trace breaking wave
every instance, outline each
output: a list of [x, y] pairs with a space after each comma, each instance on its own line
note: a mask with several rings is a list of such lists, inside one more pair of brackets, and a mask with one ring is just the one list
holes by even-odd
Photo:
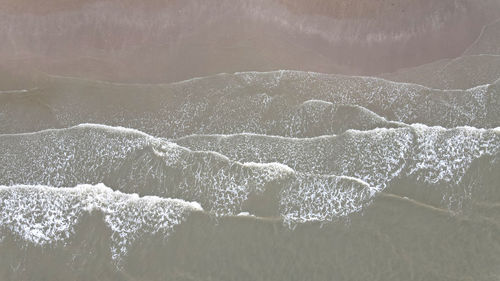
[[[226, 157], [216, 152], [196, 152], [159, 138], [155, 138], [135, 130], [109, 127], [101, 125], [82, 125], [66, 129], [42, 131], [38, 133], [0, 136], [0, 140], [2, 144], [0, 161], [7, 164], [2, 169], [1, 184], [8, 185], [24, 184], [63, 187], [86, 183], [96, 184], [102, 182], [112, 188], [123, 192], [174, 198], [199, 202], [204, 209], [218, 216], [235, 215], [243, 211], [250, 211], [255, 214], [266, 216], [281, 216], [287, 221], [299, 222], [309, 220], [332, 220], [337, 217], [360, 211], [364, 205], [368, 204], [376, 192], [369, 185], [357, 179], [332, 175], [321, 175], [297, 172], [283, 164], [273, 163], [259, 163], [231, 161]], [[31, 167], [25, 166], [26, 162], [33, 163]], [[300, 209], [300, 213], [293, 213]]]
[[127, 252], [127, 248], [137, 239], [147, 233], [152, 234], [161, 233], [166, 237], [173, 231], [174, 227], [186, 219], [191, 212], [204, 211], [198, 203], [188, 202], [178, 199], [169, 199], [152, 196], [140, 197], [135, 194], [125, 194], [118, 191], [114, 191], [102, 184], [96, 185], [80, 185], [70, 188], [57, 188], [45, 186], [16, 185], [12, 186], [0, 186], [0, 207], [2, 211], [0, 215], [0, 239], [2, 235], [2, 228], [7, 229], [18, 237], [32, 243], [42, 245], [56, 243], [64, 243], [74, 232], [75, 227], [84, 214], [94, 211], [99, 211], [103, 213], [105, 222], [112, 232], [112, 258], [118, 262]]
[[175, 140], [176, 143], [194, 150], [206, 150], [219, 152], [236, 161], [277, 162], [285, 164], [298, 171], [311, 173], [343, 175], [359, 178], [379, 190], [383, 190], [394, 181], [400, 179], [412, 179], [414, 183], [442, 187], [436, 189], [436, 193], [446, 196], [453, 194], [460, 197], [466, 195], [459, 191], [464, 177], [479, 159], [491, 157], [487, 166], [497, 167], [495, 160], [498, 156], [500, 147], [500, 129], [478, 129], [471, 127], [462, 127], [451, 129], [416, 124], [402, 128], [361, 131], [350, 130], [341, 135], [302, 139], [278, 137], [251, 134], [223, 135], [198, 135], [185, 137]]

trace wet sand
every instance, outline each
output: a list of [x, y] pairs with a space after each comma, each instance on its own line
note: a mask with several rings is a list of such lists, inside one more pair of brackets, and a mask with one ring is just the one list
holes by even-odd
[[477, 37], [483, 26], [500, 16], [498, 1], [431, 1], [427, 0], [411, 1], [313, 1], [219, 1], [215, 3], [204, 1], [148, 1], [139, 3], [119, 1], [51, 1], [40, 4], [36, 1], [12, 1], [2, 0], [2, 37], [6, 39], [0, 47], [0, 64], [4, 67], [25, 72], [30, 71], [125, 82], [169, 82], [224, 72], [291, 69], [333, 73], [372, 75], [427, 63], [435, 60], [459, 56]]

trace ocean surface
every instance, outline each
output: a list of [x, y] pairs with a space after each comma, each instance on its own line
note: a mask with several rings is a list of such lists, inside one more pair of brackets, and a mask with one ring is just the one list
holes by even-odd
[[141, 5], [126, 1], [114, 9], [115, 1], [51, 1], [43, 8], [30, 0], [6, 1], [0, 11], [0, 35], [7, 39], [0, 46], [0, 280], [425, 280], [500, 281], [500, 31], [500, 3], [496, 1], [341, 1], [260, 0], [256, 1], [146, 1]]

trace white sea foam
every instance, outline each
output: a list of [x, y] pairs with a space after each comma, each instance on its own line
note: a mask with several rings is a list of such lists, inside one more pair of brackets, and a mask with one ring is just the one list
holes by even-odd
[[237, 214], [237, 216], [248, 217], [255, 217], [255, 215], [253, 215], [248, 212], [239, 212], [241, 213]]
[[111, 250], [113, 259], [118, 263], [127, 253], [127, 249], [137, 239], [146, 234], [162, 234], [166, 237], [173, 231], [175, 226], [183, 222], [191, 212], [199, 212], [203, 210], [197, 202], [188, 202], [178, 199], [169, 199], [152, 196], [140, 197], [135, 194], [125, 194], [118, 191], [114, 191], [102, 184], [96, 185], [79, 185], [73, 188], [58, 188], [43, 186], [29, 186], [25, 185], [11, 186], [0, 186], [0, 230], [8, 230], [19, 238], [35, 244], [43, 245], [60, 242], [65, 243], [74, 234], [76, 226], [84, 215], [96, 210], [103, 212], [105, 222], [112, 232], [111, 239], [113, 243]]
[[472, 127], [458, 127], [454, 129], [448, 129], [441, 127], [430, 127], [419, 123], [409, 126], [392, 129], [382, 128], [366, 131], [350, 130], [340, 135], [302, 139], [243, 134], [223, 137], [209, 135], [205, 136], [185, 137], [178, 140], [181, 144], [197, 150], [213, 150], [225, 154], [231, 159], [242, 161], [275, 162], [283, 163], [298, 171], [321, 174], [330, 174], [350, 176], [364, 181], [377, 190], [383, 190], [395, 180], [409, 178], [428, 185], [443, 186], [436, 192], [442, 192], [444, 197], [449, 197], [449, 192], [455, 192], [466, 174], [474, 161], [486, 155], [494, 156], [500, 152], [500, 137], [498, 129], [479, 129]]
[[[288, 166], [278, 163], [262, 163], [233, 161], [219, 153], [203, 151], [193, 151], [162, 139], [156, 138], [134, 130], [87, 124], [66, 129], [48, 130], [34, 134], [6, 135], [0, 136], [0, 141], [5, 144], [0, 148], [3, 152], [0, 156], [1, 161], [8, 164], [0, 177], [2, 184], [40, 184], [64, 187], [84, 183], [96, 183], [104, 181], [115, 188], [127, 192], [135, 192], [198, 201], [208, 211], [218, 216], [238, 214], [251, 193], [259, 194], [264, 192], [270, 182], [282, 188], [298, 185], [306, 186], [311, 179], [311, 185], [323, 176], [311, 175], [305, 179]], [[339, 182], [351, 182], [359, 184], [357, 179], [340, 177]], [[330, 179], [328, 188], [333, 190], [337, 188], [337, 181]], [[25, 162], [36, 163], [32, 166], [26, 166]]]
[[312, 222], [317, 221], [321, 222], [334, 220], [341, 217], [345, 217], [353, 213], [360, 211], [369, 204], [375, 193], [375, 191], [366, 183], [358, 179], [328, 176], [318, 177], [312, 177], [302, 174], [294, 184], [289, 187], [282, 190], [280, 201], [280, 211], [285, 223], [292, 225], [297, 223]]
[[[474, 160], [484, 155], [495, 155], [500, 145], [498, 128], [490, 130], [467, 127], [448, 129], [417, 124], [395, 129], [380, 128], [368, 131], [350, 130], [340, 135], [302, 139], [245, 134], [228, 136], [215, 135], [187, 137], [180, 140], [182, 144], [197, 150], [215, 150], [225, 155], [209, 151], [194, 151], [161, 139], [128, 129], [86, 124], [68, 129], [50, 130], [35, 134], [13, 135], [0, 136], [3, 143], [1, 160], [9, 165], [2, 168], [1, 184], [40, 184], [60, 186], [69, 186], [81, 183], [96, 183], [105, 181], [112, 186], [126, 192], [135, 192], [198, 201], [207, 210], [218, 216], [238, 214], [251, 193], [264, 193], [268, 184], [274, 182], [284, 191], [296, 185], [304, 189], [318, 190], [316, 197], [333, 198], [333, 193], [339, 201], [351, 199], [360, 205], [338, 205], [344, 208], [331, 210], [331, 214], [312, 215], [308, 220], [291, 214], [289, 221], [330, 219], [359, 211], [366, 202], [355, 198], [369, 198], [379, 191], [385, 189], [394, 179], [412, 177], [417, 180], [431, 185], [458, 185]], [[321, 184], [323, 176], [315, 175], [304, 178], [294, 170], [316, 174], [332, 174], [337, 175]], [[369, 185], [369, 189], [344, 189], [344, 181], [349, 185]], [[33, 167], [26, 168], [25, 162], [36, 163]], [[329, 204], [335, 200], [320, 199]], [[326, 193], [318, 192], [323, 187]]]
[[[220, 133], [225, 134], [246, 132], [293, 137], [308, 137], [341, 133], [350, 128], [365, 130], [381, 127], [395, 127], [393, 122], [420, 123], [450, 127], [465, 125], [481, 127], [498, 127], [498, 108], [486, 101], [496, 96], [496, 88], [487, 86], [466, 90], [443, 90], [428, 88], [414, 84], [391, 82], [383, 79], [370, 77], [357, 77], [295, 71], [277, 71], [273, 72], [250, 72], [231, 74], [223, 74], [196, 79], [189, 82], [147, 87], [130, 86], [128, 90], [146, 95], [156, 102], [150, 105], [151, 110], [136, 112], [133, 107], [134, 102], [126, 102], [130, 95], [116, 96], [117, 104], [101, 111], [96, 111], [96, 104], [99, 100], [82, 92], [75, 92], [73, 98], [61, 91], [51, 92], [51, 99], [45, 104], [32, 104], [48, 115], [37, 124], [24, 124], [14, 123], [22, 105], [15, 100], [8, 100], [1, 110], [4, 116], [0, 123], [0, 129], [9, 132], [54, 126], [68, 126], [86, 122], [111, 124], [137, 128], [152, 135], [173, 138], [194, 134], [205, 134]], [[114, 99], [117, 85], [95, 84], [103, 96]], [[53, 83], [64, 83], [56, 79]]]

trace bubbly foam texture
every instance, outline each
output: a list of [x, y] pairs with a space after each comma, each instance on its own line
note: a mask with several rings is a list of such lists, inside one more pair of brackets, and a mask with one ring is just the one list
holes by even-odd
[[[201, 99], [185, 99], [192, 111], [188, 114], [176, 115], [175, 120], [183, 120], [188, 116], [194, 116], [192, 124], [201, 123], [200, 127], [176, 133], [175, 137], [190, 134], [211, 134], [215, 133], [228, 134], [245, 132], [292, 137], [309, 137], [341, 133], [348, 129], [368, 130], [380, 127], [393, 127], [397, 125], [386, 120], [410, 123], [420, 123], [450, 127], [467, 125], [481, 127], [495, 127], [500, 125], [499, 120], [490, 117], [500, 110], [485, 101], [496, 95], [497, 90], [485, 85], [466, 90], [440, 90], [407, 83], [397, 83], [378, 78], [366, 77], [352, 77], [296, 71], [275, 71], [273, 72], [249, 72], [212, 76], [183, 83], [181, 87], [175, 87], [174, 91], [195, 92], [200, 88], [210, 88], [210, 92]], [[212, 114], [211, 107], [217, 107], [217, 115]]]
[[[394, 122], [417, 123], [447, 127], [468, 126], [491, 128], [500, 126], [500, 109], [493, 101], [498, 98], [496, 84], [482, 86], [466, 90], [440, 90], [407, 83], [398, 83], [371, 77], [352, 77], [295, 71], [276, 71], [272, 72], [250, 72], [210, 76], [179, 83], [151, 86], [119, 86], [95, 83], [90, 81], [78, 82], [70, 94], [59, 89], [59, 84], [65, 84], [63, 80], [53, 79], [53, 90], [47, 98], [44, 91], [35, 94], [44, 101], [43, 106], [31, 99], [17, 99], [0, 97], [0, 109], [5, 116], [0, 121], [0, 132], [16, 132], [60, 126], [71, 126], [81, 123], [92, 122], [136, 128], [155, 136], [175, 138], [193, 134], [217, 134], [252, 133], [293, 137], [312, 137], [324, 135], [339, 134], [349, 129], [368, 130], [380, 127], [398, 127], [402, 125]], [[21, 100], [27, 102], [47, 118], [34, 123], [19, 114], [24, 105]], [[89, 95], [79, 88], [86, 89], [91, 85], [97, 95]], [[113, 100], [113, 105], [102, 108], [102, 99]], [[138, 95], [145, 98], [140, 101], [135, 100]], [[12, 122], [26, 119], [26, 123]]]
[[362, 181], [330, 176], [314, 177], [304, 175], [291, 186], [282, 190], [280, 200], [280, 211], [285, 223], [292, 225], [299, 223], [319, 221], [332, 221], [341, 217], [347, 217], [349, 214], [361, 211], [363, 207], [367, 206], [376, 192], [370, 186]]
[[64, 243], [74, 234], [75, 228], [82, 216], [96, 210], [103, 213], [105, 222], [112, 232], [111, 238], [112, 242], [111, 250], [113, 259], [119, 263], [123, 257], [127, 254], [127, 250], [134, 241], [146, 234], [161, 234], [166, 237], [171, 234], [175, 227], [186, 219], [191, 212], [204, 211], [199, 204], [176, 199], [168, 199], [151, 196], [141, 197], [135, 194], [125, 194], [118, 191], [114, 191], [102, 184], [96, 185], [79, 185], [73, 188], [58, 188], [43, 186], [29, 186], [25, 185], [7, 186], [0, 186], [0, 230], [7, 229], [17, 237], [35, 244], [43, 245], [60, 242]]
[[428, 127], [421, 125], [415, 125], [414, 127], [417, 134], [417, 144], [413, 158], [416, 164], [411, 167], [409, 171], [410, 174], [416, 174], [418, 178], [430, 183], [438, 183], [442, 182], [458, 184], [468, 168], [474, 160], [480, 158], [483, 154], [492, 155], [497, 154], [500, 146], [500, 136], [497, 131], [464, 127], [453, 129], [447, 129], [440, 127]]
[[319, 100], [308, 100], [298, 106], [284, 117], [275, 127], [272, 131], [278, 135], [293, 137], [306, 137], [337, 134], [353, 128], [361, 130], [372, 129], [378, 127], [392, 127], [397, 125], [388, 121], [384, 118], [363, 107], [354, 105], [341, 105]]
[[[416, 125], [415, 128], [417, 144], [414, 149], [413, 157], [405, 172], [408, 176], [414, 176], [419, 181], [434, 185], [438, 185], [446, 187], [442, 190], [443, 201], [450, 207], [459, 207], [472, 195], [474, 185], [469, 185], [462, 183], [463, 179], [473, 162], [485, 155], [496, 156], [499, 154], [500, 142], [500, 135], [497, 130], [489, 130], [466, 127], [451, 129], [447, 129], [440, 127], [434, 127], [430, 128], [422, 125]], [[462, 189], [452, 188], [462, 186]]]
[[[5, 136], [4, 141], [2, 161], [9, 164], [2, 176], [2, 183], [7, 184], [42, 184], [54, 186], [68, 186], [84, 183], [108, 182], [112, 187], [128, 192], [135, 192], [170, 197], [176, 197], [198, 201], [217, 214], [233, 214], [253, 190], [262, 190], [264, 185], [278, 177], [280, 173], [287, 170], [273, 165], [245, 165], [229, 161], [226, 157], [216, 153], [192, 152], [173, 143], [152, 137], [134, 130], [87, 124], [64, 130], [51, 130], [23, 137]], [[27, 161], [34, 163], [38, 170], [24, 165]]]
[[[361, 106], [389, 119], [407, 123], [422, 122], [429, 125], [440, 125], [448, 127], [453, 127], [463, 125], [475, 125], [481, 127], [496, 127], [487, 123], [495, 121], [498, 127], [498, 120], [484, 120], [483, 115], [485, 105], [488, 111], [498, 111], [497, 108], [486, 106], [482, 99], [496, 92], [488, 92], [488, 85], [480, 87], [483, 91], [478, 91], [478, 87], [464, 91], [447, 91], [428, 88], [414, 84], [392, 82], [378, 78], [366, 77], [352, 77], [293, 71], [276, 72], [260, 73], [255, 72], [239, 74], [246, 83], [246, 87], [257, 87], [257, 85], [267, 85], [269, 95], [281, 94], [286, 88], [293, 92], [285, 92], [288, 99], [298, 98], [300, 100], [313, 98], [336, 104], [351, 104]], [[436, 112], [452, 114], [455, 119], [442, 116]], [[450, 110], [450, 106], [456, 110]]]
[[451, 129], [416, 124], [405, 128], [389, 129], [378, 129], [367, 131], [357, 131], [351, 130], [341, 135], [304, 139], [298, 139], [245, 134], [226, 137], [206, 135], [181, 138], [178, 143], [196, 150], [211, 150], [220, 152], [232, 159], [240, 161], [277, 162], [283, 163], [298, 171], [322, 174], [344, 175], [361, 179], [377, 190], [384, 190], [394, 179], [414, 177], [416, 181], [430, 185], [443, 185], [452, 187], [459, 185], [474, 161], [486, 155], [494, 156], [498, 154], [500, 145], [500, 136], [497, 129], [478, 129], [470, 127], [462, 127]]
[[[138, 193], [142, 195], [155, 195], [199, 202], [208, 211], [217, 216], [234, 215], [242, 211], [242, 206], [251, 194], [263, 194], [269, 185], [277, 186], [280, 190], [301, 181], [304, 186], [307, 181], [289, 167], [279, 163], [254, 163], [250, 161], [239, 162], [230, 160], [219, 153], [207, 151], [193, 151], [162, 139], [152, 137], [133, 130], [86, 124], [71, 128], [59, 130], [49, 130], [34, 134], [8, 135], [0, 136], [2, 144], [0, 160], [8, 165], [3, 166], [0, 181], [4, 185], [25, 184], [40, 184], [58, 187], [70, 186], [85, 183], [95, 183], [103, 182], [115, 189], [129, 193]], [[309, 179], [322, 176], [310, 175]], [[331, 181], [334, 190], [336, 182]], [[26, 162], [35, 164], [28, 167]], [[354, 179], [343, 179], [348, 182]]]
[[244, 134], [229, 137], [211, 136], [199, 136], [180, 138], [178, 142], [195, 150], [211, 150], [220, 152], [232, 159], [239, 161], [277, 162], [285, 164], [298, 171], [322, 174], [332, 174], [349, 176], [361, 179], [377, 189], [383, 189], [387, 180], [396, 176], [401, 172], [405, 159], [409, 157], [412, 145], [413, 137], [411, 129], [406, 128], [402, 129], [381, 129], [370, 131], [350, 131], [340, 136], [327, 136], [308, 139], [297, 139]]

